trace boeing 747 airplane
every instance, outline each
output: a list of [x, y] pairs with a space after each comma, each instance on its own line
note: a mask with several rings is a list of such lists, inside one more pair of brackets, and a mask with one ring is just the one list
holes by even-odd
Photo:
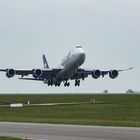
[[[89, 76], [90, 74], [94, 79], [98, 79], [100, 77], [104, 77], [105, 75], [109, 75], [110, 78], [113, 79], [117, 78], [119, 74], [119, 72], [129, 70], [134, 68], [132, 68], [121, 70], [115, 70], [103, 71], [96, 69], [88, 70], [80, 68], [80, 66], [84, 63], [86, 55], [82, 47], [80, 46], [78, 46], [71, 51], [70, 51], [68, 55], [61, 61], [60, 65], [56, 68], [49, 68], [48, 62], [47, 61], [45, 55], [43, 55], [43, 59], [44, 69], [40, 69], [22, 70], [17, 70], [9, 68], [7, 69], [0, 69], [1, 72], [6, 72], [6, 76], [9, 78], [10, 78], [16, 75], [20, 75], [22, 77], [18, 78], [24, 80], [29, 80], [42, 81], [49, 86], [60, 86], [62, 82], [64, 85], [66, 87], [70, 86], [70, 80], [75, 80], [75, 86], [80, 86], [80, 82], [81, 78], [83, 80]], [[28, 77], [26, 77], [30, 75], [32, 76]]]

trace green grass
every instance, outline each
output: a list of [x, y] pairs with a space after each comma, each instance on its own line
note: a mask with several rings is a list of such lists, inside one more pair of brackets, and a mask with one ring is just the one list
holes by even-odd
[[0, 137], [0, 140], [23, 140], [18, 138], [5, 137]]
[[60, 95], [0, 95], [0, 104], [19, 103], [27, 103], [28, 99], [31, 103], [60, 103], [77, 102], [88, 102], [92, 99], [90, 98], [95, 98], [97, 103], [98, 104], [94, 104], [88, 103], [90, 104], [68, 105], [46, 106], [30, 107], [16, 108], [4, 107], [0, 107], [0, 121], [32, 122], [45, 123], [49, 123], [72, 124], [93, 125], [116, 126], [129, 126], [140, 127], [140, 95], [120, 94], [111, 95], [109, 94], [105, 95], [95, 94], [97, 95], [91, 94], [86, 94], [82, 95], [78, 94], [73, 95], [67, 94], [62, 94]]

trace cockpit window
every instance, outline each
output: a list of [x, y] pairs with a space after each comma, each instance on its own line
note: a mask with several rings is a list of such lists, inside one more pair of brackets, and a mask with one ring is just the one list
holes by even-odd
[[82, 48], [82, 46], [76, 46], [76, 48]]

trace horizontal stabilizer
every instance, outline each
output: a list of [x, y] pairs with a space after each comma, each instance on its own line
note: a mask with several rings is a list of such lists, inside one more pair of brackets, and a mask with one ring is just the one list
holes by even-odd
[[24, 80], [29, 80], [40, 81], [44, 81], [41, 79], [29, 78], [19, 78], [17, 79]]

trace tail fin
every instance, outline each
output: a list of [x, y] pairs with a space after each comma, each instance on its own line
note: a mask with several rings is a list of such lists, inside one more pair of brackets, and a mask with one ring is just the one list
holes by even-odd
[[48, 69], [49, 67], [48, 63], [46, 59], [45, 55], [42, 56], [43, 60], [44, 69]]

